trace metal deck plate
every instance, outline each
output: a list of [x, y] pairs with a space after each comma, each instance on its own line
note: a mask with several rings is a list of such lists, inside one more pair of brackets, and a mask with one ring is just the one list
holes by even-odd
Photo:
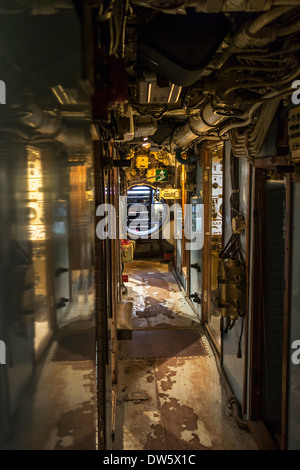
[[206, 356], [207, 354], [197, 329], [175, 329], [171, 330], [165, 329], [166, 330], [144, 331], [133, 331], [132, 340], [125, 342], [124, 351], [124, 356], [127, 358], [139, 358], [162, 357], [179, 357], [202, 356]]

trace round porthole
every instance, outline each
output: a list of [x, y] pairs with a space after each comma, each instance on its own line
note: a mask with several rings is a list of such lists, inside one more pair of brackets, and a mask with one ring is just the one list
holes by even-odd
[[130, 187], [127, 191], [127, 229], [128, 235], [132, 238], [148, 238], [159, 232], [168, 220], [168, 212], [165, 205], [164, 200], [160, 198], [160, 189], [147, 185], [137, 185]]

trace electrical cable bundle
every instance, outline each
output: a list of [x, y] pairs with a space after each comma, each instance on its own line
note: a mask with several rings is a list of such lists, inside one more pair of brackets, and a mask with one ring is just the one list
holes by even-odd
[[[242, 251], [240, 238], [241, 234], [232, 232], [231, 236], [223, 249], [219, 255], [219, 260], [233, 260], [238, 261], [243, 273], [243, 279], [240, 288], [244, 291], [245, 283], [245, 266]], [[230, 171], [232, 192], [230, 198], [231, 220], [235, 217], [239, 215], [239, 160], [234, 155], [231, 150], [230, 159]], [[242, 358], [241, 347], [241, 343], [244, 325], [244, 314], [241, 314], [238, 306], [238, 315], [242, 320], [241, 330], [238, 343], [237, 357]], [[236, 320], [232, 320], [229, 316], [226, 318], [225, 333], [232, 329], [235, 324]]]

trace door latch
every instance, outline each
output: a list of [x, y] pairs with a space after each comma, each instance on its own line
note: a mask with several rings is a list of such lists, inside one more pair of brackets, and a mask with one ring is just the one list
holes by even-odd
[[195, 303], [201, 304], [202, 302], [200, 297], [198, 293], [193, 293], [195, 294], [191, 294], [190, 297]]
[[195, 269], [198, 271], [196, 272], [201, 272], [201, 266], [197, 264], [199, 263], [193, 263], [195, 264], [191, 264], [190, 267]]
[[57, 277], [61, 274], [69, 271], [69, 269], [67, 268], [59, 267], [55, 272], [55, 276]]
[[66, 305], [66, 303], [70, 301], [68, 298], [61, 297], [56, 305], [56, 309], [64, 308]]

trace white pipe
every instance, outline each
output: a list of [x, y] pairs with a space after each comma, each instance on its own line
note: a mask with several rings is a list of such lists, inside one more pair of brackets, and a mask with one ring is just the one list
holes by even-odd
[[43, 111], [40, 107], [33, 103], [28, 104], [28, 113], [24, 116], [20, 118], [20, 122], [24, 125], [29, 127], [43, 134], [51, 135], [55, 134], [60, 131], [61, 125], [61, 119], [59, 119], [57, 115], [49, 111]]
[[[249, 112], [248, 113], [247, 112], [245, 117], [248, 116], [248, 119], [233, 123], [222, 129], [219, 133], [220, 136], [225, 134], [226, 133], [230, 130], [234, 128], [243, 127], [248, 125], [252, 122], [253, 114], [263, 103], [259, 102], [261, 103], [256, 103], [251, 107]], [[239, 117], [242, 118], [242, 117], [243, 116]]]
[[61, 143], [67, 147], [79, 150], [83, 150], [87, 148], [91, 145], [91, 136], [89, 124], [85, 121], [84, 125], [80, 125], [72, 123], [72, 124], [63, 123], [61, 118], [55, 114], [49, 111], [44, 111], [37, 105], [31, 102], [28, 107], [29, 113], [20, 119], [21, 123], [42, 135]]
[[300, 20], [299, 20], [295, 23], [282, 27], [277, 30], [277, 37], [280, 37], [290, 35], [296, 32], [300, 32]]
[[274, 6], [283, 5], [290, 5], [299, 6], [299, 0], [273, 0], [273, 2]]
[[205, 133], [228, 118], [227, 116], [220, 115], [216, 114], [212, 108], [210, 103], [207, 103], [203, 109], [200, 117], [194, 117], [190, 119], [188, 123], [183, 126], [175, 131], [173, 137], [173, 142], [170, 146], [174, 148], [178, 147], [183, 148], [187, 148], [191, 143], [201, 135]]
[[264, 27], [279, 17], [286, 13], [293, 8], [295, 7], [293, 6], [280, 6], [266, 12], [262, 14], [251, 23], [248, 29], [250, 35], [254, 35], [257, 33]]

